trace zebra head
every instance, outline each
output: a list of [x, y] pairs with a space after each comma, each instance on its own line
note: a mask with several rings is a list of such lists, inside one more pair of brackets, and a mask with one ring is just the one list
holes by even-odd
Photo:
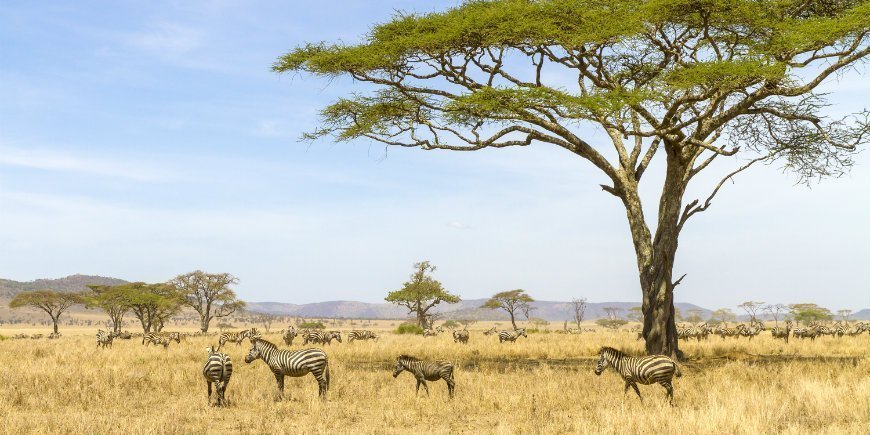
[[402, 371], [407, 369], [407, 363], [414, 360], [414, 358], [406, 355], [402, 355], [397, 358], [395, 369], [394, 368], [393, 377], [396, 378]]
[[257, 359], [262, 358], [262, 354], [258, 346], [256, 341], [254, 341], [252, 347], [249, 352], [246, 356], [244, 360], [248, 364]]
[[613, 352], [610, 351], [616, 351], [613, 349], [605, 347], [601, 349], [599, 358], [596, 364], [594, 371], [596, 375], [600, 375], [608, 366], [610, 363], [609, 355]]
[[516, 329], [517, 337], [522, 336], [528, 338], [527, 334], [526, 333], [526, 329], [524, 328]]
[[212, 354], [216, 352], [214, 352], [214, 348], [213, 346], [209, 346], [205, 348], [205, 349], [208, 355], [212, 355]]
[[341, 333], [338, 331], [334, 331], [330, 332], [330, 337], [335, 339], [340, 343], [342, 343]]

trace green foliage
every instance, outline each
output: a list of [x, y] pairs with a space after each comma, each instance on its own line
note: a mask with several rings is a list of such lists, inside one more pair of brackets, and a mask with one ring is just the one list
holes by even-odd
[[716, 323], [725, 323], [730, 322], [736, 320], [736, 314], [731, 310], [726, 308], [722, 308], [714, 311], [710, 317], [710, 321]]
[[428, 275], [437, 269], [427, 261], [414, 264], [415, 271], [411, 276], [410, 280], [404, 283], [401, 289], [389, 292], [385, 300], [407, 308], [410, 314], [415, 314], [418, 319], [418, 326], [424, 327], [429, 310], [442, 302], [451, 303], [458, 303], [460, 300], [459, 296], [453, 295], [443, 288], [441, 283]]
[[610, 329], [618, 329], [622, 326], [628, 323], [625, 319], [616, 319], [604, 318], [600, 318], [596, 320], [596, 324], [603, 327]]
[[213, 318], [225, 317], [245, 307], [245, 303], [237, 298], [236, 293], [228, 286], [238, 284], [238, 279], [229, 273], [211, 274], [198, 270], [189, 273], [176, 276], [169, 283], [182, 298], [182, 303], [194, 309], [200, 316], [201, 330], [206, 333], [210, 323]]
[[411, 323], [401, 323], [394, 332], [397, 334], [406, 334], [423, 335], [423, 328], [415, 324]]
[[303, 322], [298, 325], [298, 327], [304, 329], [325, 329], [325, 325], [321, 322]]
[[799, 304], [795, 304], [789, 305], [794, 320], [803, 324], [807, 324], [818, 321], [824, 321], [831, 320], [833, 316], [829, 309], [821, 307], [815, 304], [807, 303], [803, 303]]
[[447, 328], [452, 330], [457, 328], [461, 325], [458, 321], [450, 319], [451, 320], [448, 320], [443, 323], [443, 327]]

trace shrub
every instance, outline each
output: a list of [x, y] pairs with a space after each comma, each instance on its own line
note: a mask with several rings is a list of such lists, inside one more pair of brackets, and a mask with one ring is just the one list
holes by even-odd
[[415, 324], [409, 323], [401, 323], [395, 332], [398, 334], [411, 334], [422, 335], [424, 329]]
[[299, 327], [303, 329], [325, 329], [325, 325], [321, 322], [304, 322], [300, 324], [299, 323]]

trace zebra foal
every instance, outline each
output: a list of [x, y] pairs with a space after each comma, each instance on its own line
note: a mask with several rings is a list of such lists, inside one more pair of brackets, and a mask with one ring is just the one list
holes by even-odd
[[324, 397], [329, 387], [330, 377], [329, 373], [328, 358], [324, 350], [312, 348], [295, 351], [284, 350], [280, 349], [272, 343], [262, 339], [253, 339], [252, 346], [244, 361], [249, 364], [256, 359], [262, 359], [269, 367], [276, 379], [279, 399], [283, 398], [285, 376], [300, 377], [310, 373], [314, 376], [318, 383], [319, 389], [319, 396]]
[[428, 397], [429, 391], [426, 381], [436, 381], [443, 378], [447, 384], [450, 399], [454, 397], [455, 383], [453, 376], [453, 366], [451, 362], [438, 360], [434, 361], [424, 361], [408, 355], [400, 355], [397, 360], [393, 375], [394, 379], [403, 371], [407, 371], [416, 377], [416, 390], [415, 397], [419, 392], [420, 385], [423, 385]]
[[218, 349], [219, 351], [226, 342], [234, 342], [238, 345], [241, 345], [245, 338], [250, 338], [257, 334], [257, 330], [253, 328], [237, 332], [225, 332], [220, 335]]
[[628, 392], [629, 387], [633, 388], [637, 395], [643, 401], [636, 383], [647, 385], [655, 383], [662, 385], [666, 390], [669, 403], [674, 406], [672, 378], [682, 376], [680, 369], [671, 358], [661, 355], [656, 355], [641, 357], [631, 357], [611, 347], [604, 347], [600, 349], [600, 354], [595, 369], [595, 374], [600, 375], [608, 366], [613, 368], [622, 378], [625, 382], [624, 394]]
[[226, 388], [230, 380], [233, 370], [232, 362], [229, 356], [215, 351], [210, 345], [206, 350], [208, 356], [202, 372], [207, 384], [208, 398], [208, 402], [211, 406], [212, 384], [214, 384], [217, 397], [215, 405], [219, 407], [228, 405], [225, 395]]

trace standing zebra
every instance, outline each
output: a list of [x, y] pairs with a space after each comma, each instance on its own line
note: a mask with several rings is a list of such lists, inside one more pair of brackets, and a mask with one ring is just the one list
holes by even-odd
[[98, 330], [96, 337], [97, 347], [101, 347], [103, 348], [108, 347], [112, 347], [114, 336], [112, 333], [102, 330]]
[[254, 339], [252, 343], [252, 347], [245, 359], [245, 363], [250, 363], [256, 359], [260, 358], [267, 364], [275, 376], [279, 394], [279, 399], [283, 398], [284, 376], [300, 377], [310, 373], [315, 377], [319, 386], [319, 396], [324, 397], [329, 387], [330, 379], [327, 354], [322, 350], [312, 348], [295, 351], [283, 350], [277, 348], [274, 344], [262, 339]]
[[469, 332], [465, 329], [457, 331], [453, 331], [453, 336], [455, 344], [456, 343], [460, 343], [467, 344], [469, 339]]
[[219, 342], [218, 350], [218, 352], [227, 341], [234, 342], [238, 345], [241, 345], [245, 338], [249, 338], [257, 331], [254, 329], [249, 329], [238, 332], [225, 332], [220, 335]]
[[175, 342], [180, 344], [180, 334], [177, 332], [150, 332], [143, 335], [143, 344], [147, 346], [149, 344], [153, 344], [157, 345], [160, 344], [167, 348], [171, 340], [177, 341]]
[[681, 377], [681, 372], [678, 366], [671, 358], [661, 355], [655, 355], [643, 357], [631, 357], [613, 348], [603, 347], [600, 351], [600, 356], [595, 368], [595, 374], [599, 375], [609, 366], [619, 373], [625, 382], [624, 394], [628, 392], [629, 387], [633, 388], [637, 395], [643, 401], [636, 383], [647, 385], [658, 383], [666, 389], [670, 404], [674, 405], [673, 397], [672, 376]]
[[308, 343], [327, 344], [331, 344], [332, 339], [336, 339], [340, 344], [342, 341], [340, 332], [336, 331], [309, 331], [303, 334], [303, 345], [307, 345]]
[[521, 336], [528, 338], [525, 328], [519, 328], [514, 331], [510, 331], [504, 330], [498, 332], [499, 342], [502, 343], [506, 341], [513, 343]]
[[484, 335], [488, 335], [487, 336], [497, 333], [497, 330], [495, 326], [493, 326], [493, 327], [486, 331], [484, 331]]
[[225, 397], [225, 392], [233, 371], [232, 361], [228, 355], [214, 351], [210, 345], [206, 350], [208, 357], [202, 372], [207, 384], [208, 396], [208, 403], [211, 404], [212, 388], [212, 383], [214, 383], [217, 397], [216, 406], [223, 406], [228, 404]]
[[293, 341], [297, 335], [297, 331], [296, 331], [295, 327], [292, 326], [286, 330], [283, 334], [283, 340], [287, 346], [292, 346]]
[[347, 336], [349, 344], [355, 340], [361, 340], [365, 341], [370, 339], [376, 341], [380, 338], [376, 333], [368, 330], [354, 330], [349, 332]]
[[417, 382], [415, 396], [419, 393], [420, 386], [423, 385], [428, 397], [429, 393], [428, 387], [425, 381], [436, 381], [443, 378], [447, 384], [448, 388], [449, 397], [453, 399], [455, 387], [455, 382], [453, 376], [453, 366], [451, 362], [441, 360], [431, 361], [422, 361], [412, 356], [404, 355], [400, 355], [397, 360], [393, 376], [395, 378], [403, 371], [407, 371], [415, 376]]
[[771, 333], [774, 339], [775, 338], [783, 339], [787, 343], [788, 343], [791, 330], [792, 330], [792, 322], [790, 319], [786, 324], [785, 328], [777, 326], [771, 329]]

